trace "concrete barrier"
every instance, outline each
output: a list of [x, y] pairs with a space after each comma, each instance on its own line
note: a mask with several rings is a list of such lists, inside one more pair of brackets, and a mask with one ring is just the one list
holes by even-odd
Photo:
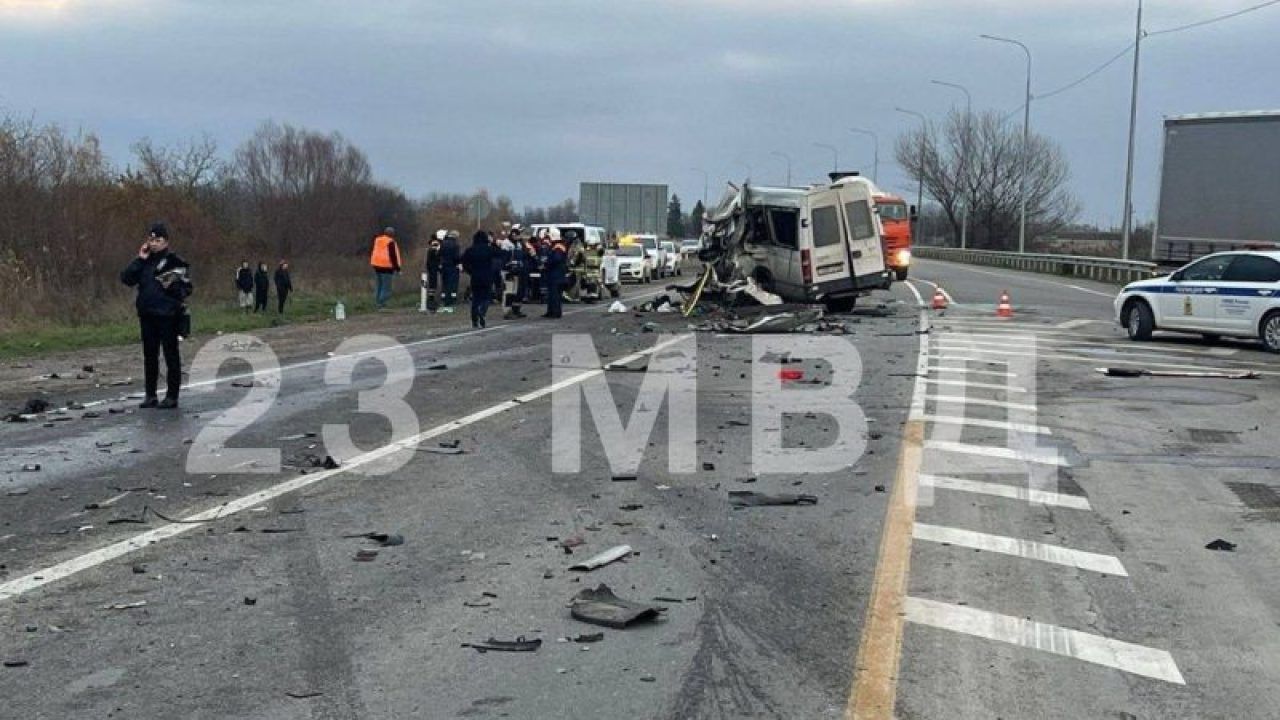
[[1088, 279], [1100, 282], [1121, 285], [1134, 281], [1158, 276], [1155, 263], [1096, 257], [1047, 254], [1022, 254], [1013, 252], [920, 246], [912, 246], [912, 256], [972, 264], [1006, 268], [1016, 270]]

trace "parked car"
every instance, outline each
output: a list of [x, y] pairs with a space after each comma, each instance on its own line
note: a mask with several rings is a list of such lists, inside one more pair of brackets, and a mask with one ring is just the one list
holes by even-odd
[[680, 254], [686, 259], [694, 257], [701, 247], [700, 241], [695, 238], [682, 240], [680, 244]]
[[666, 275], [670, 276], [682, 274], [682, 255], [674, 241], [660, 241], [660, 247], [665, 255], [665, 263], [664, 270]]
[[639, 244], [623, 244], [618, 247], [617, 254], [619, 262], [619, 277], [622, 282], [633, 281], [641, 283], [650, 283], [653, 277], [653, 265], [643, 246]]
[[634, 244], [643, 247], [650, 261], [651, 270], [654, 276], [661, 278], [666, 274], [667, 259], [665, 250], [662, 246], [657, 235], [649, 234], [629, 234], [619, 239], [621, 244]]
[[1241, 251], [1212, 254], [1183, 267], [1168, 276], [1131, 283], [1123, 288], [1114, 300], [1115, 317], [1132, 340], [1149, 340], [1154, 330], [1201, 334], [1210, 341], [1225, 337], [1259, 339], [1267, 350], [1280, 353], [1280, 251]]

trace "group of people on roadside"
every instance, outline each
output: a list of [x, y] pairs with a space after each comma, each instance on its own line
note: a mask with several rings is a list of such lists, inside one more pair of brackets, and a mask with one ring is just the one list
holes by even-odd
[[[265, 263], [259, 263], [256, 272], [252, 270], [248, 260], [243, 260], [235, 274], [235, 285], [238, 292], [239, 307], [247, 314], [251, 312], [267, 312], [271, 279], [268, 275], [268, 269]], [[293, 289], [288, 261], [280, 260], [274, 274], [274, 282], [276, 289], [278, 314], [283, 314], [288, 297]]]
[[[567, 245], [545, 228], [536, 237], [527, 234], [521, 224], [513, 224], [496, 233], [478, 229], [472, 236], [470, 246], [462, 251], [457, 231], [438, 230], [428, 245], [425, 267], [429, 311], [436, 311], [439, 290], [439, 312], [452, 313], [457, 300], [460, 272], [466, 272], [470, 280], [471, 320], [473, 328], [485, 328], [488, 310], [495, 300], [500, 301], [506, 318], [526, 318], [522, 306], [538, 293], [546, 297], [546, 311], [541, 317], [554, 319], [562, 316], [562, 294], [568, 268]], [[539, 274], [540, 287], [535, 287], [532, 281], [533, 273]]]

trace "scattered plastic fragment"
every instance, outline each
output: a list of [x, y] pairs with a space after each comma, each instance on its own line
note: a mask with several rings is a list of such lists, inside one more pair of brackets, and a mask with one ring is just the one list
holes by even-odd
[[583, 561], [571, 566], [569, 570], [586, 571], [590, 571], [611, 563], [627, 556], [633, 551], [630, 545], [620, 545], [611, 548]]
[[1205, 548], [1211, 550], [1229, 552], [1234, 552], [1237, 546], [1237, 544], [1221, 539], [1216, 539], [1205, 545]]
[[583, 589], [573, 599], [571, 605], [571, 614], [574, 619], [589, 623], [619, 629], [624, 629], [636, 623], [656, 619], [662, 609], [656, 606], [632, 602], [620, 598], [604, 583], [593, 589]]
[[762, 506], [807, 505], [817, 505], [817, 496], [802, 494], [781, 494], [773, 495], [751, 491], [728, 491], [730, 502], [737, 507]]
[[474, 649], [481, 653], [489, 651], [520, 652], [533, 652], [538, 650], [542, 643], [541, 639], [536, 638], [528, 641], [524, 636], [518, 636], [515, 641], [499, 640], [491, 637], [487, 641], [475, 643], [463, 643], [461, 647]]

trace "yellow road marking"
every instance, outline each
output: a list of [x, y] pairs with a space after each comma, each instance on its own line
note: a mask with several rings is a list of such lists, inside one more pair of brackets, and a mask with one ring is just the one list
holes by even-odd
[[905, 599], [917, 498], [917, 484], [923, 452], [924, 426], [923, 421], [911, 419], [905, 424], [901, 452], [894, 485], [887, 508], [877, 566], [855, 663], [853, 683], [845, 714], [846, 720], [887, 720], [893, 718], [905, 614]]

